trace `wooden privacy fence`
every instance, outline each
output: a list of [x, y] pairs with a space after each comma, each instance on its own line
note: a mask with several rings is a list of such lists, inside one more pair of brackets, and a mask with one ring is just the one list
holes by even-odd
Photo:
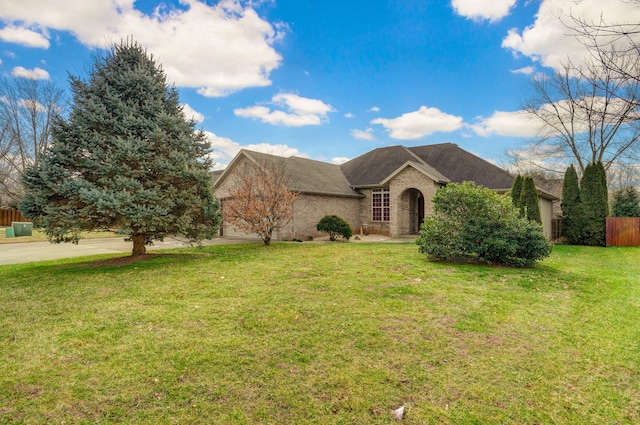
[[555, 241], [559, 239], [563, 236], [562, 233], [562, 219], [558, 218], [559, 219], [552, 219], [552, 232], [551, 241]]
[[10, 209], [0, 209], [0, 226], [10, 226], [12, 222], [26, 222], [30, 221], [23, 216], [19, 211]]
[[606, 222], [606, 246], [640, 246], [640, 218], [629, 218], [607, 217]]

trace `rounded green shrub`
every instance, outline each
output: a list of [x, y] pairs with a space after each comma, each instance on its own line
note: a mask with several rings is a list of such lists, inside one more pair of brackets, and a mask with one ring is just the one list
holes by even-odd
[[470, 182], [459, 184], [452, 183], [438, 190], [433, 199], [434, 215], [425, 218], [420, 231], [420, 236], [416, 242], [419, 246], [419, 252], [424, 253], [430, 258], [436, 260], [471, 263], [480, 263], [520, 267], [531, 266], [551, 253], [551, 246], [544, 235], [540, 224], [521, 217], [509, 197], [499, 195], [494, 191]]
[[329, 233], [330, 239], [331, 241], [335, 241], [340, 236], [347, 240], [352, 236], [352, 231], [351, 227], [347, 221], [340, 217], [336, 215], [325, 215], [316, 226], [317, 230], [323, 232]]

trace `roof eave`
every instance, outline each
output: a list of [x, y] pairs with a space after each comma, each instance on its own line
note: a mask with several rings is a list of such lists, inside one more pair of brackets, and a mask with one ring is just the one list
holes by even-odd
[[366, 196], [365, 195], [357, 193], [350, 194], [344, 193], [329, 192], [309, 191], [299, 190], [295, 190], [291, 189], [295, 192], [308, 195], [327, 196], [341, 197], [354, 198], [363, 198]]

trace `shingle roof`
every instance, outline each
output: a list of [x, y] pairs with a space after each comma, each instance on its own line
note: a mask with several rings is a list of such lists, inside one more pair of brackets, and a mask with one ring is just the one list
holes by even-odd
[[[253, 151], [241, 150], [236, 159], [242, 154], [258, 165], [265, 164], [276, 164], [280, 162], [284, 164], [286, 172], [290, 176], [289, 181], [290, 190], [304, 193], [315, 194], [354, 197], [362, 197], [363, 195], [351, 187], [338, 165], [312, 160], [296, 157], [291, 157], [287, 158]], [[218, 178], [215, 184], [220, 183], [225, 174]], [[227, 169], [231, 168], [236, 160], [235, 158]]]
[[352, 188], [345, 176], [342, 172], [339, 165], [296, 157], [287, 158], [287, 169], [290, 170], [291, 178], [291, 186], [292, 190], [306, 193], [327, 194], [343, 196], [362, 196], [362, 194]]
[[357, 187], [375, 186], [381, 184], [386, 178], [408, 162], [418, 163], [438, 179], [442, 178], [446, 180], [440, 173], [429, 164], [424, 162], [408, 149], [402, 146], [393, 146], [389, 147], [375, 149], [349, 161], [341, 165], [342, 171], [352, 186]]
[[[276, 161], [284, 161], [286, 170], [290, 175], [290, 188], [298, 192], [342, 196], [362, 196], [357, 188], [379, 186], [404, 167], [410, 166], [422, 172], [440, 183], [472, 181], [491, 189], [505, 191], [510, 189], [514, 180], [513, 176], [501, 168], [451, 143], [445, 143], [414, 147], [394, 146], [375, 149], [349, 161], [339, 166], [323, 162], [296, 157], [286, 158], [252, 151], [242, 150], [227, 169], [231, 167], [241, 154], [257, 163], [272, 163]], [[215, 183], [218, 184], [227, 175], [225, 170]], [[541, 195], [550, 196], [541, 191]]]
[[342, 170], [351, 184], [355, 187], [361, 187], [378, 185], [382, 182], [391, 174], [408, 161], [420, 164], [426, 174], [434, 175], [441, 183], [452, 182], [474, 181], [486, 187], [497, 190], [511, 188], [514, 178], [508, 172], [466, 151], [451, 143], [439, 144], [407, 148], [402, 146], [394, 146], [376, 149], [360, 156], [342, 165]]
[[408, 148], [422, 160], [429, 164], [445, 176], [452, 182], [460, 183], [464, 181], [472, 181], [491, 189], [498, 190], [505, 190], [510, 189], [513, 184], [514, 177], [506, 171], [499, 167], [477, 156], [472, 154], [452, 143], [438, 144], [414, 147]]

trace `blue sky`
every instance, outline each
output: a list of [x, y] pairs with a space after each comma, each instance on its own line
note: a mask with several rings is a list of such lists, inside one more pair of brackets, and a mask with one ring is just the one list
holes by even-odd
[[83, 77], [99, 49], [131, 35], [154, 54], [178, 89], [186, 111], [211, 138], [218, 169], [224, 167], [241, 148], [339, 163], [378, 147], [396, 145], [415, 146], [449, 141], [498, 164], [508, 150], [524, 150], [535, 135], [535, 126], [520, 111], [520, 105], [530, 94], [530, 81], [536, 74], [550, 72], [569, 56], [577, 59], [586, 53], [557, 18], [571, 14], [593, 20], [602, 17], [609, 22], [640, 22], [640, 5], [630, 0], [373, 0], [290, 0], [216, 1], [48, 0], [0, 0], [0, 72], [4, 77], [25, 76], [52, 80], [61, 87], [68, 88], [68, 73]]

